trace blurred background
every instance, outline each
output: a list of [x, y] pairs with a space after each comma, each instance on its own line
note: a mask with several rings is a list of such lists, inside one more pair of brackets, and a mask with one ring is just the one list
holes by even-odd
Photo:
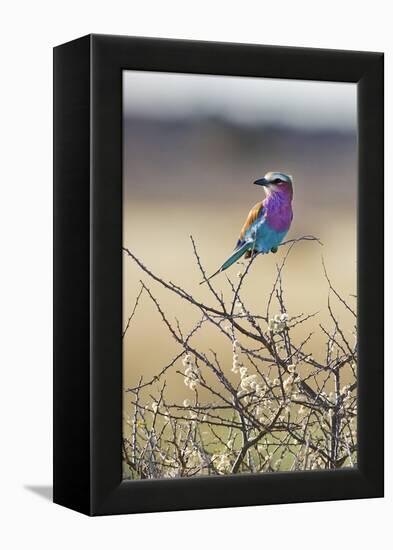
[[[251, 183], [269, 171], [279, 171], [291, 174], [294, 180], [294, 219], [287, 239], [313, 234], [323, 241], [324, 247], [312, 242], [304, 242], [297, 245], [290, 255], [284, 275], [285, 298], [289, 315], [319, 311], [319, 316], [304, 327], [304, 331], [316, 331], [307, 349], [316, 356], [323, 357], [326, 349], [317, 324], [331, 327], [327, 315], [327, 286], [321, 263], [322, 253], [333, 284], [355, 308], [356, 277], [357, 148], [356, 137], [356, 84], [269, 79], [124, 71], [123, 76], [124, 142], [124, 211], [123, 242], [155, 273], [182, 286], [200, 300], [211, 300], [206, 285], [198, 286], [201, 277], [194, 259], [189, 236], [194, 236], [202, 260], [208, 273], [215, 271], [232, 251], [250, 208], [264, 197], [263, 189]], [[124, 387], [135, 386], [142, 375], [146, 379], [157, 373], [173, 356], [178, 348], [147, 298], [143, 298], [124, 341]], [[178, 318], [186, 333], [198, 316], [189, 306], [147, 279], [128, 257], [124, 256], [124, 326], [132, 310], [138, 290], [138, 282], [142, 277], [152, 289], [171, 319]], [[264, 314], [267, 300], [276, 272], [276, 265], [285, 252], [282, 247], [278, 253], [259, 257], [244, 288], [247, 307], [255, 313]], [[199, 344], [205, 351], [212, 347], [231, 368], [231, 347], [215, 332], [204, 331], [199, 337]], [[180, 377], [174, 377], [168, 391], [177, 403], [190, 396]], [[230, 298], [225, 275], [218, 275], [214, 282], [215, 287]], [[351, 320], [339, 306], [336, 315], [346, 331], [352, 330]], [[236, 265], [226, 272], [234, 281], [240, 268]]]

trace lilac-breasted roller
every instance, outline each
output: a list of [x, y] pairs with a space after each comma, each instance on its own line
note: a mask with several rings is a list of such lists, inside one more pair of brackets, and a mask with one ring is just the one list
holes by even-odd
[[266, 196], [264, 200], [256, 204], [250, 211], [241, 232], [233, 253], [214, 274], [210, 276], [208, 280], [229, 267], [243, 256], [247, 258], [260, 253], [265, 254], [270, 252], [277, 253], [277, 248], [287, 234], [293, 218], [292, 206], [293, 190], [293, 182], [291, 176], [278, 172], [268, 172], [263, 178], [256, 180], [254, 184], [263, 186]]

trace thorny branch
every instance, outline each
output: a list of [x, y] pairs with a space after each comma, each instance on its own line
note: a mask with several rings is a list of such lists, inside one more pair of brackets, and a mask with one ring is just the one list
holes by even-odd
[[[122, 249], [147, 277], [200, 312], [200, 318], [186, 334], [179, 321], [171, 319], [146, 281], [140, 280], [140, 288], [123, 333], [123, 338], [127, 336], [143, 295], [151, 301], [168, 333], [180, 348], [175, 356], [148, 381], [140, 380], [137, 386], [126, 389], [127, 414], [123, 440], [123, 454], [125, 477], [137, 479], [273, 471], [352, 467], [356, 464], [356, 417], [357, 413], [356, 382], [357, 349], [343, 329], [332, 303], [332, 297], [357, 320], [355, 311], [334, 288], [323, 261], [323, 271], [328, 288], [327, 307], [331, 322], [331, 330], [318, 323], [317, 328], [326, 339], [326, 353], [323, 360], [312, 357], [306, 349], [314, 334], [311, 330], [300, 342], [295, 331], [301, 324], [303, 329], [319, 313], [288, 315], [284, 298], [283, 275], [288, 256], [300, 241], [313, 241], [322, 244], [315, 236], [308, 235], [280, 244], [288, 247], [277, 269], [276, 278], [267, 298], [265, 315], [255, 314], [246, 306], [242, 291], [255, 255], [243, 269], [236, 284], [226, 277], [231, 297], [228, 302], [208, 279], [194, 240], [190, 236], [194, 258], [214, 304], [203, 302], [173, 282], [164, 280], [147, 267], [127, 248]], [[204, 351], [195, 341], [195, 336], [207, 326], [213, 327], [231, 350], [232, 363], [231, 367], [213, 350]], [[166, 376], [172, 370], [181, 377], [191, 398], [179, 403], [170, 403], [166, 397]], [[345, 370], [349, 370], [351, 385], [342, 385]], [[277, 313], [271, 314], [273, 307]]]

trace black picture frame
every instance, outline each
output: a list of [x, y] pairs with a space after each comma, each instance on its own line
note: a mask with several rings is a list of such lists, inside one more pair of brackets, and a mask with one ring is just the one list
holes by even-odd
[[[89, 515], [97, 515], [375, 497], [383, 496], [383, 83], [383, 53], [376, 53], [99, 35], [89, 35], [54, 48], [54, 502]], [[358, 83], [358, 310], [359, 314], [358, 421], [358, 467], [353, 469], [207, 477], [167, 480], [122, 481], [121, 451], [122, 427], [122, 73], [124, 69], [347, 82]]]

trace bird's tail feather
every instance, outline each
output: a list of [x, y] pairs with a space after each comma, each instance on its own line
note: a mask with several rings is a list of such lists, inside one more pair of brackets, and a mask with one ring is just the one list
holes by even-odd
[[235, 250], [232, 254], [223, 264], [218, 270], [205, 280], [201, 281], [200, 284], [204, 283], [211, 279], [221, 272], [227, 269], [241, 257], [245, 254], [247, 250], [250, 250], [253, 246], [253, 242], [246, 242], [240, 247], [235, 249]]

